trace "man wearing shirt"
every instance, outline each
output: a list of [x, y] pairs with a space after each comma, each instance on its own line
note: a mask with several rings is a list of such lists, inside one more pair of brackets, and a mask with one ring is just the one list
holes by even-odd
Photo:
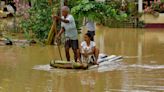
[[70, 57], [69, 50], [71, 47], [74, 53], [74, 58], [76, 63], [77, 59], [77, 55], [78, 45], [78, 33], [77, 31], [75, 22], [73, 16], [70, 14], [69, 13], [70, 9], [69, 11], [69, 7], [65, 6], [63, 6], [62, 9], [62, 17], [57, 16], [53, 16], [54, 19], [62, 21], [61, 22], [61, 29], [59, 33], [58, 33], [56, 38], [57, 38], [58, 40], [62, 33], [65, 33], [65, 39], [66, 37], [65, 44], [65, 50], [67, 61], [70, 61]]

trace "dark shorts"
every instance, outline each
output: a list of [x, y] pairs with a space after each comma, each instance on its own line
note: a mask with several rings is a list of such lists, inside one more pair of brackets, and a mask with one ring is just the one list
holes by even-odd
[[88, 32], [91, 36], [91, 41], [95, 41], [94, 40], [95, 31], [88, 31]]
[[72, 49], [78, 49], [79, 47], [78, 48], [79, 44], [78, 46], [78, 40], [76, 40], [66, 39], [65, 44], [65, 48], [71, 48], [72, 46]]

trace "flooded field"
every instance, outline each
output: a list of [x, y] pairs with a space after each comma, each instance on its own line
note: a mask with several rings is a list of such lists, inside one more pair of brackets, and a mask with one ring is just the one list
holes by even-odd
[[[164, 90], [164, 29], [130, 29], [126, 28], [122, 29], [113, 29], [99, 26], [97, 29], [95, 38], [97, 47], [99, 48], [101, 53], [105, 53], [109, 55], [120, 55], [124, 57], [123, 61], [112, 62], [108, 68], [101, 68], [90, 70], [77, 70], [55, 69], [50, 69], [48, 63], [49, 65], [50, 60], [55, 59], [60, 59], [58, 48], [55, 46], [29, 46], [25, 47], [17, 46], [0, 46], [0, 92], [163, 92]], [[62, 52], [62, 56], [65, 60], [64, 50], [61, 46]], [[84, 36], [80, 35], [78, 36], [81, 38]]]

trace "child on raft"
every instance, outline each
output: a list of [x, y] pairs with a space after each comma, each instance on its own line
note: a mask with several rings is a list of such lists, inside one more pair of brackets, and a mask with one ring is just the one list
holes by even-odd
[[78, 53], [80, 54], [78, 56], [81, 58], [77, 60], [81, 63], [94, 64], [98, 65], [97, 59], [98, 60], [99, 51], [96, 47], [96, 43], [93, 41], [91, 41], [91, 37], [92, 37], [90, 33], [86, 33], [84, 36], [84, 40], [85, 41], [81, 42], [80, 47]]

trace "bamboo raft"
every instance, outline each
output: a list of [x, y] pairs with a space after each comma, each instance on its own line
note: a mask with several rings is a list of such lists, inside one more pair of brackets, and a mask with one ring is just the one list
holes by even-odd
[[71, 69], [90, 69], [102, 66], [106, 64], [108, 64], [113, 61], [119, 60], [123, 58], [122, 56], [111, 55], [109, 56], [101, 54], [100, 53], [98, 61], [99, 65], [88, 64], [84, 63], [74, 62], [73, 61], [71, 62], [59, 60], [51, 60], [50, 62], [50, 66], [56, 68]]

